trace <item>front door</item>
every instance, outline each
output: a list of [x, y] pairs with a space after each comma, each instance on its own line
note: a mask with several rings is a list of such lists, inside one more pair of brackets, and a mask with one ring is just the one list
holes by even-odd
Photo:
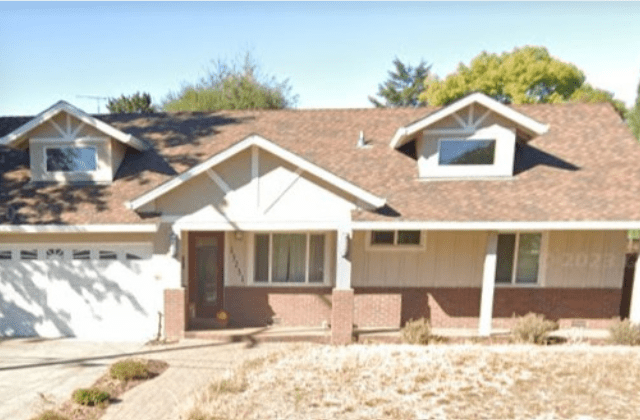
[[195, 304], [195, 318], [213, 318], [218, 310], [223, 309], [223, 290], [224, 232], [191, 232], [189, 236], [190, 262], [190, 277], [189, 292], [190, 302]]

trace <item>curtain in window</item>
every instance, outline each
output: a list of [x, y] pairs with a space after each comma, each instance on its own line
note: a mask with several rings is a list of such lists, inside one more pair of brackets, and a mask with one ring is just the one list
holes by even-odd
[[517, 283], [536, 283], [538, 274], [540, 249], [541, 245], [541, 234], [537, 233], [538, 234], [520, 234], [516, 280]]
[[306, 238], [306, 234], [273, 234], [273, 263], [272, 282], [305, 282], [305, 276]]
[[309, 266], [309, 282], [320, 283], [324, 282], [324, 253], [325, 239], [324, 235], [310, 235], [310, 246], [309, 255], [310, 259]]

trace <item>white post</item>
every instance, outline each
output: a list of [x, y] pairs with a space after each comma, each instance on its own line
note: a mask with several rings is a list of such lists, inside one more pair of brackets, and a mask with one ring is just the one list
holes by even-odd
[[635, 324], [640, 324], [640, 259], [636, 263], [631, 294], [630, 310], [629, 315], [630, 321]]
[[350, 252], [352, 232], [350, 228], [339, 228], [337, 232], [336, 254], [336, 284], [335, 288], [341, 290], [351, 290], [351, 259]]
[[494, 232], [490, 232], [487, 238], [487, 242], [484, 265], [481, 298], [479, 326], [479, 336], [487, 336], [491, 335], [495, 284], [495, 277], [497, 261], [497, 249], [498, 235]]

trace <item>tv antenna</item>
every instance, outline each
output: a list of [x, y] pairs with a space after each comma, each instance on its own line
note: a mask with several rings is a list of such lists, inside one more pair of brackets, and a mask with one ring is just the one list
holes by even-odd
[[91, 95], [77, 95], [77, 98], [83, 98], [96, 100], [97, 104], [97, 113], [100, 114], [100, 107], [101, 101], [105, 101], [109, 99], [108, 97], [95, 96]]

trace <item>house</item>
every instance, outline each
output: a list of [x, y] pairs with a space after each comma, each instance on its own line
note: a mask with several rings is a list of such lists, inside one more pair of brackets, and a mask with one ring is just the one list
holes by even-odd
[[[0, 117], [0, 336], [70, 336], [105, 339], [147, 339], [160, 334], [177, 339], [190, 329], [207, 327], [222, 308], [230, 314], [229, 326], [330, 326], [334, 343], [350, 342], [354, 327], [398, 327], [410, 319], [429, 318], [435, 327], [477, 328], [480, 335], [489, 335], [493, 327], [510, 327], [514, 315], [538, 312], [567, 326], [604, 327], [622, 315], [640, 323], [640, 292], [624, 284], [626, 230], [640, 228], [640, 146], [609, 104], [547, 104], [506, 106], [481, 94], [472, 94], [444, 108], [245, 111], [135, 115], [89, 115], [62, 100], [34, 117]], [[624, 308], [625, 294], [631, 293], [631, 308]]]

